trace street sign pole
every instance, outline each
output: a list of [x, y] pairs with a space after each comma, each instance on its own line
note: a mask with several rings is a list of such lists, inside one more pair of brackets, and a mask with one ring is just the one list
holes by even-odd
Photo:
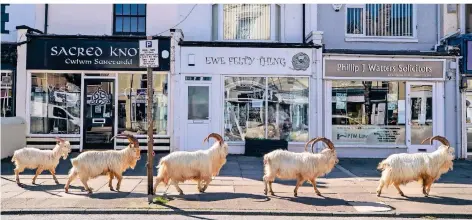
[[153, 150], [153, 126], [153, 103], [154, 99], [153, 90], [153, 71], [152, 71], [154, 67], [159, 67], [158, 42], [158, 40], [152, 40], [152, 36], [148, 36], [147, 40], [143, 40], [139, 42], [140, 56], [140, 67], [147, 67], [147, 109], [146, 107], [147, 115], [148, 128], [147, 137], [147, 150], [148, 150], [146, 167], [147, 167], [148, 193], [148, 202], [152, 202], [153, 196], [153, 155], [154, 157]]
[[152, 197], [153, 193], [153, 138], [153, 116], [152, 112], [153, 102], [153, 79], [152, 68], [148, 66], [147, 71], [147, 98], [148, 96], [147, 105], [147, 110], [148, 132], [148, 152], [147, 159], [148, 157], [147, 166], [148, 189], [148, 197]]

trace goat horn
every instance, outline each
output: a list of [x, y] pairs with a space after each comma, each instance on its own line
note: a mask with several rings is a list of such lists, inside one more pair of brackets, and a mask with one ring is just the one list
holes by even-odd
[[309, 144], [318, 139], [319, 138], [314, 138], [312, 139], [305, 144], [305, 152], [308, 152], [308, 148], [307, 150]]
[[58, 140], [60, 142], [64, 142], [65, 140], [61, 138], [57, 137], [56, 136], [56, 140]]
[[224, 142], [223, 138], [218, 134], [216, 133], [212, 133], [210, 134], [204, 139], [203, 143], [205, 143], [205, 142], [210, 140], [208, 139], [212, 137], [215, 138], [216, 141], [220, 142], [220, 144]]
[[134, 143], [133, 144], [135, 148], [139, 148], [139, 142], [133, 135], [129, 134], [121, 134], [127, 137], [130, 143]]
[[334, 148], [334, 144], [328, 139], [324, 137], [321, 137], [319, 138], [312, 143], [312, 151], [314, 151], [313, 148], [316, 143], [316, 142], [321, 141], [325, 143], [328, 147], [329, 148], [332, 150], [336, 149]]
[[430, 145], [432, 145], [432, 143], [435, 139], [436, 140], [440, 142], [444, 145], [450, 147], [450, 143], [449, 142], [445, 137], [437, 135], [437, 136], [432, 137], [430, 140]]
[[429, 137], [425, 139], [420, 143], [423, 144], [427, 141], [428, 141], [433, 137]]

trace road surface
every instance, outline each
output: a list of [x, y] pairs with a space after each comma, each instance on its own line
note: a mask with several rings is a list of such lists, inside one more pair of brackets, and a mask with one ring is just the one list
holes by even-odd
[[[349, 220], [353, 219], [360, 220], [386, 220], [390, 219], [403, 220], [410, 220], [414, 218], [379, 218], [375, 217], [371, 218], [365, 217], [315, 217], [271, 216], [252, 216], [230, 215], [157, 215], [153, 214], [145, 215], [80, 215], [67, 215], [59, 214], [57, 215], [7, 215], [2, 216], [2, 220], [28, 220], [32, 219], [37, 220], [85, 220], [83, 219], [92, 220], [101, 220], [105, 219], [110, 220], [128, 220], [132, 219], [147, 220], [153, 220], [157, 219], [162, 220], [180, 220], [189, 219], [212, 220], [225, 220], [229, 219], [234, 220], [271, 220], [278, 219], [317, 220], [327, 219], [332, 220]], [[433, 219], [435, 218], [417, 218], [418, 220]]]

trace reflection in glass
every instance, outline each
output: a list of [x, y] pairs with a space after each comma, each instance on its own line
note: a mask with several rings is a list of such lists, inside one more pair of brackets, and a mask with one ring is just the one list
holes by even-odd
[[[472, 104], [471, 106], [472, 100], [472, 91], [467, 91], [466, 94], [466, 104], [465, 102], [466, 108], [466, 117], [467, 145], [467, 151], [468, 153], [472, 153]], [[469, 80], [468, 83], [468, 90], [472, 90], [471, 85], [472, 87], [472, 81]]]
[[12, 117], [15, 115], [14, 108], [15, 97], [13, 95], [13, 78], [15, 75], [11, 72], [1, 72], [1, 96], [1, 100], [0, 98], [1, 106], [0, 117]]
[[111, 81], [87, 80], [85, 90], [84, 92], [87, 98], [86, 104], [84, 107], [84, 112], [85, 116], [84, 125], [86, 129], [85, 139], [85, 143], [90, 144], [110, 143], [113, 135], [114, 117], [115, 91], [114, 93], [115, 88], [114, 83]]
[[41, 73], [32, 73], [31, 84], [30, 111], [30, 134], [80, 134], [80, 120], [81, 90], [81, 74]]
[[308, 101], [309, 89], [308, 87], [309, 77], [225, 77], [225, 108], [224, 112], [225, 128], [225, 140], [230, 141], [244, 141], [246, 137], [253, 138], [283, 139], [288, 141], [299, 142], [304, 142], [308, 140]]
[[275, 126], [274, 136], [268, 136], [272, 139], [283, 139], [289, 141], [300, 142], [304, 142], [308, 141], [308, 119], [309, 77], [268, 77], [268, 123]]
[[[118, 133], [121, 133], [126, 130], [127, 131], [134, 134], [143, 135], [147, 134], [147, 79], [146, 74], [138, 74], [120, 73], [118, 76]], [[167, 74], [153, 74], [153, 81], [154, 94], [153, 101], [153, 116], [154, 134], [161, 135], [167, 135], [168, 96], [167, 89]]]
[[207, 86], [188, 86], [188, 120], [208, 120], [209, 118], [209, 87]]
[[405, 139], [405, 90], [405, 82], [385, 81], [332, 81], [332, 139], [335, 144], [355, 144], [378, 145], [406, 144]]
[[[421, 145], [421, 142], [426, 138], [433, 136], [433, 129], [432, 106], [433, 106], [432, 99], [432, 91], [433, 89], [431, 85], [410, 85], [410, 96], [411, 110], [410, 108], [411, 116], [411, 144], [416, 145]], [[429, 145], [429, 143], [425, 141], [424, 145]]]

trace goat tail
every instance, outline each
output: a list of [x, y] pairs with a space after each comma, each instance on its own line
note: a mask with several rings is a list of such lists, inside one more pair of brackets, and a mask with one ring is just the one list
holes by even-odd
[[386, 169], [389, 165], [385, 162], [385, 160], [381, 162], [380, 162], [377, 167], [378, 170], [382, 171]]
[[266, 165], [270, 163], [270, 160], [268, 156], [266, 155], [264, 155], [263, 161], [264, 165]]
[[78, 163], [77, 159], [75, 158], [73, 159], [71, 159], [71, 164], [72, 162], [73, 167], [77, 167]]
[[12, 157], [11, 162], [15, 162], [16, 160], [16, 155], [15, 153]]

